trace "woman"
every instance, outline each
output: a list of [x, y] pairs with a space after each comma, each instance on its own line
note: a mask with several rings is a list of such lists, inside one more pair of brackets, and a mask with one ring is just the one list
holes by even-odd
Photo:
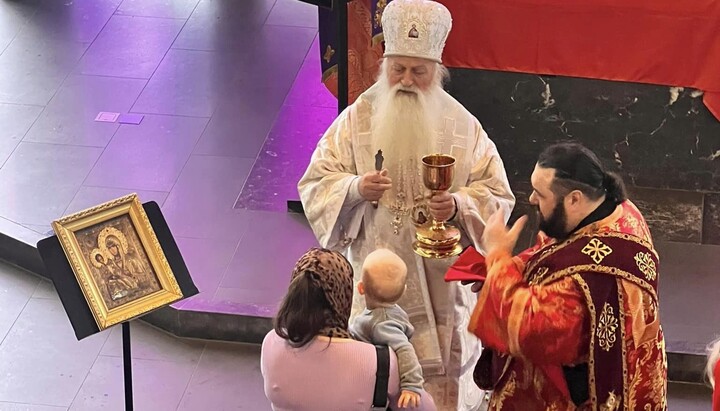
[[[376, 350], [373, 345], [353, 340], [348, 331], [348, 322], [350, 314], [353, 289], [352, 266], [341, 254], [330, 250], [314, 248], [302, 256], [295, 266], [288, 292], [283, 301], [275, 319], [275, 328], [267, 334], [263, 342], [261, 356], [261, 369], [264, 379], [265, 393], [275, 411], [339, 411], [368, 411], [371, 407], [375, 383], [376, 365]], [[393, 410], [399, 396], [399, 382], [396, 356], [390, 349], [390, 372], [388, 397]], [[431, 395], [423, 392], [420, 406], [413, 410], [424, 411], [436, 411]]]
[[713, 388], [713, 411], [720, 411], [720, 386], [716, 385], [720, 379], [720, 356], [720, 339], [718, 339], [709, 345], [708, 350], [708, 362], [706, 370], [709, 380]]

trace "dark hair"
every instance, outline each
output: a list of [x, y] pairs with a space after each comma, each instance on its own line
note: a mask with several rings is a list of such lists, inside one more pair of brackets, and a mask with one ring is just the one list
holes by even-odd
[[296, 348], [304, 346], [311, 341], [318, 335], [321, 329], [327, 326], [327, 320], [332, 313], [332, 309], [322, 289], [314, 285], [310, 277], [313, 273], [305, 271], [291, 282], [287, 294], [283, 300], [274, 320], [274, 328], [277, 335], [288, 341], [290, 345]]
[[552, 189], [556, 195], [563, 196], [575, 190], [579, 190], [592, 200], [596, 200], [605, 195], [613, 202], [619, 203], [627, 199], [625, 187], [621, 177], [614, 172], [606, 172], [597, 156], [591, 151], [579, 143], [567, 142], [555, 144], [546, 148], [540, 155], [537, 164], [543, 168], [551, 168], [555, 170], [555, 178], [553, 182]]

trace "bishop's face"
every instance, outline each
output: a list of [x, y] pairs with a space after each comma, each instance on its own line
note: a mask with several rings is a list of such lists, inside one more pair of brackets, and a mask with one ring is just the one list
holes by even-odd
[[437, 63], [426, 59], [410, 57], [388, 57], [389, 68], [386, 73], [390, 87], [392, 87], [399, 83], [403, 86], [397, 91], [400, 93], [417, 93], [417, 91], [427, 91], [433, 84], [437, 67]]
[[436, 140], [443, 109], [442, 105], [444, 92], [438, 79], [438, 64], [429, 60], [414, 58], [392, 57], [384, 60], [381, 67], [382, 73], [373, 89], [374, 96], [372, 105], [371, 128], [373, 152], [382, 149], [385, 160], [383, 166], [389, 170], [390, 178], [399, 179], [401, 171], [416, 175], [420, 169], [420, 159], [425, 155], [437, 151]]

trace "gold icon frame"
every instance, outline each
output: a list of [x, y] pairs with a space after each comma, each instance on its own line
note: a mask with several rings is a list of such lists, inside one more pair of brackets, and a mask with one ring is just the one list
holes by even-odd
[[[99, 329], [103, 330], [114, 325], [134, 318], [183, 298], [182, 292], [147, 216], [136, 194], [131, 194], [53, 221], [52, 225]], [[138, 298], [125, 298], [128, 294], [119, 299], [118, 305], [113, 296], [109, 299], [109, 287], [102, 288], [112, 281], [119, 282], [136, 294]], [[129, 266], [147, 269], [141, 272], [143, 281], [137, 280], [130, 271]], [[100, 244], [100, 240], [115, 237], [110, 247], [115, 249], [115, 253], [109, 252], [105, 244]], [[97, 232], [97, 247], [89, 250], [89, 239], [95, 238]], [[152, 284], [152, 287], [140, 288], [140, 284]], [[111, 262], [116, 268], [114, 272], [109, 269]], [[131, 288], [134, 280], [137, 287]], [[124, 252], [118, 260], [116, 256]], [[107, 258], [114, 258], [110, 262]], [[114, 274], [120, 272], [122, 276]]]

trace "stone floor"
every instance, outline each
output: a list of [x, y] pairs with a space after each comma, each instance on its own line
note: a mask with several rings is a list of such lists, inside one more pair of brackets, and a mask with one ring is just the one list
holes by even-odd
[[[49, 282], [0, 262], [0, 385], [0, 411], [99, 410], [124, 410], [123, 375], [120, 327], [115, 327], [78, 342], [53, 287]], [[135, 409], [152, 411], [179, 410], [269, 410], [259, 369], [260, 346], [178, 339], [136, 320], [131, 325]]]
[[[293, 0], [0, 0], [0, 221], [3, 232], [15, 238], [25, 228], [46, 236], [54, 219], [132, 192], [138, 193], [142, 201], [158, 201], [201, 293], [175, 306], [200, 311], [269, 315], [285, 291], [295, 259], [316, 242], [305, 220], [286, 214], [286, 200], [297, 198], [295, 185], [318, 138], [336, 115], [336, 102], [320, 82], [320, 59], [317, 43], [317, 14], [316, 7]], [[100, 111], [144, 114], [140, 125], [96, 122], [95, 118]], [[283, 253], [267, 254], [283, 247]]]

